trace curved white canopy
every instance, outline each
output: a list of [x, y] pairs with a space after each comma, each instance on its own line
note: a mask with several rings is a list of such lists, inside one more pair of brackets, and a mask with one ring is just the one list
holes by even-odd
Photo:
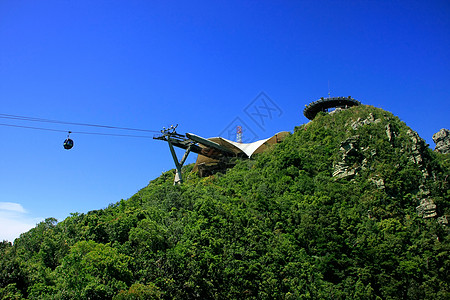
[[[216, 137], [208, 138], [207, 140], [217, 143], [221, 146], [226, 148], [237, 154], [244, 153], [249, 159], [255, 154], [260, 153], [266, 150], [269, 146], [280, 142], [284, 140], [290, 133], [286, 131], [282, 131], [269, 138], [250, 143], [240, 143], [236, 142], [220, 137]], [[211, 163], [216, 162], [216, 160], [199, 154], [196, 162], [196, 166], [202, 163]]]

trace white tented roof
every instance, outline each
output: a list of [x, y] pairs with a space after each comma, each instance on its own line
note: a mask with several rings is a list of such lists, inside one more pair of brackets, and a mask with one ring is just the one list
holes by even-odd
[[232, 141], [229, 140], [221, 137], [213, 137], [215, 138], [210, 138], [208, 139], [224, 146], [229, 149], [231, 144], [233, 146], [241, 150], [238, 152], [244, 152], [249, 158], [254, 154], [256, 150], [269, 140], [272, 138], [269, 138], [261, 140], [251, 143], [240, 143]]
[[[217, 143], [221, 146], [226, 148], [237, 154], [244, 153], [249, 159], [255, 154], [260, 153], [266, 150], [270, 145], [278, 143], [285, 139], [290, 133], [286, 131], [283, 132], [280, 132], [269, 138], [250, 143], [240, 143], [236, 142], [220, 137], [216, 137], [208, 138], [207, 140]], [[203, 163], [213, 162], [216, 160], [199, 154], [197, 160], [196, 165]]]

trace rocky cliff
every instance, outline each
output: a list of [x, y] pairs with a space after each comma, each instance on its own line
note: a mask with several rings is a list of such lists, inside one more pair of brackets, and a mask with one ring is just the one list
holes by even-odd
[[433, 135], [433, 139], [436, 144], [435, 151], [436, 151], [440, 153], [446, 154], [450, 153], [450, 130], [446, 129], [441, 129], [441, 130]]

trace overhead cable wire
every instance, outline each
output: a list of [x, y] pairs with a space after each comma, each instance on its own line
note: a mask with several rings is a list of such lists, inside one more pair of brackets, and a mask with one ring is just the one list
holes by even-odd
[[[134, 131], [147, 132], [156, 133], [160, 133], [160, 131], [133, 128], [123, 127], [111, 126], [107, 125], [93, 124], [84, 123], [70, 122], [47, 119], [31, 117], [15, 115], [7, 114], [1, 114], [0, 112], [0, 118], [27, 121], [37, 122], [50, 123], [62, 124], [80, 126], [94, 127], [112, 129], [123, 130]], [[103, 134], [106, 135], [111, 135], [109, 134]]]
[[16, 127], [19, 128], [33, 129], [49, 131], [59, 132], [63, 132], [67, 133], [69, 131], [63, 130], [54, 129], [46, 128], [35, 127], [19, 125], [12, 124], [8, 124], [0, 123], [0, 126]]
[[[123, 137], [144, 138], [152, 138], [151, 136], [135, 135], [122, 134], [104, 133], [94, 132], [74, 131], [70, 131], [70, 132], [72, 134], [78, 134], [95, 135], [112, 136]], [[56, 129], [39, 127], [28, 126], [11, 124], [0, 123], [0, 126], [4, 126], [22, 128], [38, 130], [49, 131], [58, 132], [62, 132], [66, 133], [69, 132], [69, 131], [65, 130]]]

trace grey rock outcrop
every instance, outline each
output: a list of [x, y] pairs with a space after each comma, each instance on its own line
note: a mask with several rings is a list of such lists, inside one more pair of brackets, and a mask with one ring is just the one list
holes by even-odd
[[333, 177], [339, 178], [343, 178], [356, 175], [361, 168], [360, 164], [358, 164], [360, 157], [359, 149], [358, 145], [359, 135], [353, 136], [348, 138], [340, 144], [340, 150], [342, 154], [341, 160], [334, 164], [334, 168]]
[[410, 129], [406, 132], [410, 138], [412, 142], [412, 145], [410, 150], [411, 152], [411, 156], [409, 157], [411, 161], [419, 165], [422, 165], [423, 161], [423, 153], [425, 152], [426, 146], [424, 140], [414, 131]]
[[433, 135], [433, 140], [436, 144], [435, 151], [441, 153], [446, 154], [450, 153], [450, 130], [442, 128], [439, 132], [438, 132]]
[[373, 123], [377, 123], [381, 122], [381, 119], [375, 119], [372, 113], [370, 113], [368, 117], [365, 119], [358, 118], [356, 121], [351, 124], [352, 129], [355, 130], [360, 127], [366, 125]]
[[436, 209], [436, 205], [433, 201], [433, 200], [429, 198], [427, 199], [422, 199], [419, 206], [416, 207], [416, 210], [419, 216], [421, 216], [424, 218], [430, 218], [435, 217], [437, 216]]
[[386, 134], [390, 143], [392, 143], [394, 139], [396, 136], [396, 134], [391, 124], [389, 123], [388, 123], [385, 128], [386, 128]]
[[437, 221], [437, 222], [443, 226], [448, 226], [449, 221], [448, 220], [447, 216], [442, 216], [438, 218]]
[[411, 161], [419, 166], [422, 172], [423, 176], [423, 180], [425, 180], [431, 175], [428, 170], [424, 159], [428, 146], [422, 138], [413, 130], [410, 129], [406, 132], [409, 137], [412, 143], [408, 151], [410, 153], [409, 157], [410, 161]]
[[384, 178], [382, 178], [378, 176], [374, 177], [372, 177], [368, 179], [371, 182], [379, 189], [384, 189], [385, 187], [385, 183], [383, 179]]

